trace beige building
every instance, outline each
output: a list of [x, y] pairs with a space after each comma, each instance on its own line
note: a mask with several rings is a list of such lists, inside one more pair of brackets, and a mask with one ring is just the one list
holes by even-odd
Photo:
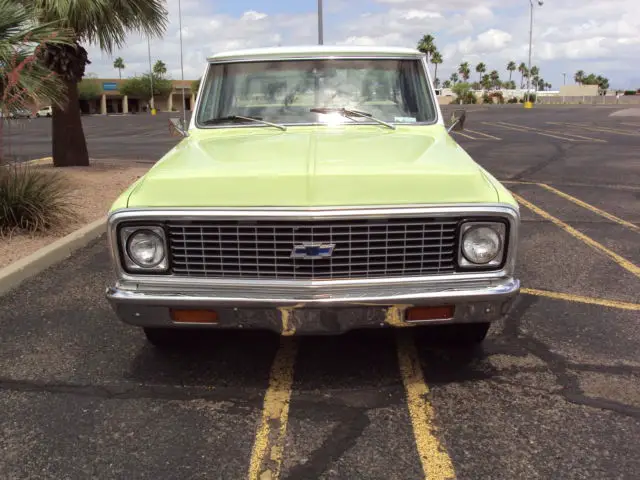
[[[146, 111], [148, 107], [149, 99], [145, 98], [129, 97], [118, 92], [120, 85], [124, 83], [127, 79], [90, 79], [100, 87], [101, 93], [99, 98], [92, 100], [80, 100], [80, 110], [86, 114], [111, 114], [134, 113]], [[184, 93], [186, 110], [191, 110], [194, 105], [196, 92], [191, 91], [192, 80], [172, 80], [173, 90], [169, 95], [162, 97], [158, 96], [154, 97], [154, 105], [157, 111], [181, 111], [182, 107], [183, 89]]]

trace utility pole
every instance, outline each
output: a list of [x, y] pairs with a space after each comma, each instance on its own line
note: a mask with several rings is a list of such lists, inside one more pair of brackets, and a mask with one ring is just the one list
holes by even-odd
[[[183, 54], [183, 48], [182, 29], [181, 6], [181, 0], [178, 0], [179, 14], [180, 41], [180, 59], [181, 69], [182, 91], [182, 103], [183, 123], [182, 128], [186, 131], [186, 106], [185, 91], [186, 87], [184, 84], [184, 77]], [[192, 93], [192, 99], [193, 97], [193, 91]]]
[[[527, 100], [531, 101], [530, 100], [531, 73], [532, 63], [532, 40], [533, 22], [534, 4], [534, 0], [530, 0], [530, 27], [529, 50], [529, 54], [528, 67], [529, 73], [527, 77]], [[540, 7], [543, 5], [543, 0], [536, 0]]]
[[319, 45], [323, 45], [323, 0], [318, 0], [317, 5], [318, 3], [318, 41]]
[[563, 85], [566, 85], [566, 73], [561, 74], [563, 75]]
[[151, 96], [150, 102], [150, 106], [152, 110], [155, 109], [154, 104], [153, 75], [152, 65], [151, 61], [150, 44], [150, 40], [148, 35], [147, 39], [148, 43], [148, 54], [150, 74]]

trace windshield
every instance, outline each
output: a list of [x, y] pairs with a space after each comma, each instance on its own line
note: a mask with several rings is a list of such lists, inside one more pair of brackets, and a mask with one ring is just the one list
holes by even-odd
[[[417, 59], [396, 60], [392, 59], [310, 59], [298, 60], [264, 61], [212, 64], [208, 71], [196, 120], [199, 126], [205, 127], [216, 124], [215, 120], [236, 116], [252, 117], [270, 122], [289, 125], [325, 123], [335, 122], [337, 116], [341, 123], [377, 123], [367, 116], [345, 116], [335, 112], [327, 113], [311, 112], [315, 108], [345, 108], [365, 112], [376, 119], [396, 124], [430, 123], [435, 121], [435, 109], [421, 62]], [[256, 122], [246, 121], [246, 125], [259, 126]]]

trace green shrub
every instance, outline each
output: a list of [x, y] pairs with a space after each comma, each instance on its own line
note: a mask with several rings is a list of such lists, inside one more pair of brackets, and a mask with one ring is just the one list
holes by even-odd
[[68, 197], [72, 190], [60, 173], [41, 170], [18, 164], [14, 165], [0, 165], [0, 236], [17, 231], [30, 233], [43, 232], [59, 225], [73, 217], [73, 212]]
[[514, 97], [512, 97], [506, 102], [509, 104], [516, 104], [518, 103], [518, 99]]
[[491, 96], [486, 92], [482, 95], [483, 104], [484, 103], [493, 103]]
[[498, 104], [503, 104], [505, 103], [503, 93], [499, 91], [495, 92], [493, 92], [490, 96], [493, 100], [494, 98], [496, 99]]
[[636, 95], [637, 93], [636, 91], [630, 90], [626, 90], [628, 91], [624, 91], [624, 95]]

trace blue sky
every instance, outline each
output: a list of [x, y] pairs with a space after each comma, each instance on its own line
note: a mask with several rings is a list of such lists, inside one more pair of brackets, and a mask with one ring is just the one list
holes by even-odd
[[[413, 46], [423, 34], [430, 33], [436, 37], [436, 43], [444, 58], [444, 64], [439, 67], [438, 77], [444, 80], [465, 60], [474, 66], [481, 61], [498, 71], [504, 79], [509, 78], [505, 68], [508, 61], [527, 62], [529, 31], [529, 0], [324, 0], [325, 44]], [[557, 88], [563, 83], [563, 72], [567, 72], [567, 83], [572, 82], [573, 74], [580, 69], [609, 77], [613, 88], [640, 88], [640, 72], [637, 66], [640, 47], [640, 16], [634, 13], [637, 0], [547, 0], [543, 7], [535, 7], [533, 63], [539, 67], [543, 78]], [[214, 0], [182, 0], [185, 78], [192, 79], [200, 76], [206, 56], [222, 50], [263, 46], [313, 44], [317, 42], [316, 0], [283, 0], [272, 2], [253, 0], [218, 1]], [[127, 66], [123, 74], [128, 77], [148, 70], [147, 41], [133, 34], [128, 40], [127, 46], [110, 57], [93, 47], [89, 49], [92, 62], [87, 71], [103, 77], [118, 76], [112, 65], [114, 57], [122, 56]], [[152, 60], [161, 59], [166, 63], [172, 78], [180, 78], [178, 0], [167, 0], [170, 23], [163, 38], [151, 40]]]

